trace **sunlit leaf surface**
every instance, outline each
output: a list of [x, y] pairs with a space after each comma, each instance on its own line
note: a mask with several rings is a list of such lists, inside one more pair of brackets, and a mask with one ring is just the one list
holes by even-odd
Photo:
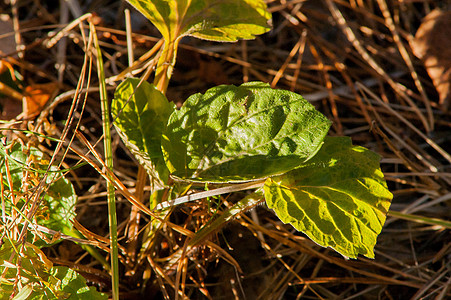
[[323, 146], [316, 156], [303, 166], [284, 175], [267, 180], [264, 187], [266, 202], [283, 222], [292, 224], [296, 229], [305, 233], [314, 241], [323, 247], [330, 247], [347, 257], [356, 258], [359, 253], [373, 259], [376, 239], [382, 228], [393, 196], [388, 189], [379, 165], [379, 156], [373, 152], [365, 148], [352, 145], [349, 137], [327, 137]]
[[309, 159], [318, 151], [331, 123], [309, 103], [299, 95], [288, 91], [271, 89], [266, 83], [252, 82], [237, 87], [224, 85], [213, 88], [202, 94], [196, 94], [188, 98], [180, 110], [173, 112], [163, 133], [162, 144], [166, 162], [172, 174], [180, 178], [215, 182], [252, 180], [286, 172], [295, 168]]
[[272, 15], [267, 10], [265, 2], [261, 0], [126, 0], [139, 11], [155, 25], [163, 36], [166, 41], [172, 42], [183, 36], [190, 35], [209, 40], [220, 41], [235, 41], [239, 39], [252, 39], [256, 35], [262, 34], [266, 32], [270, 29], [268, 22]]
[[112, 112], [114, 123], [125, 143], [139, 161], [154, 178], [159, 178], [162, 183], [166, 182], [169, 173], [164, 162], [161, 147], [161, 134], [166, 124], [168, 118], [174, 108], [168, 101], [165, 96], [152, 85], [147, 82], [142, 82], [139, 86], [139, 79], [133, 78], [129, 78], [122, 83], [117, 87], [112, 105]]
[[0, 271], [2, 274], [2, 280], [0, 286], [0, 300], [12, 299], [11, 295], [15, 295], [14, 299], [67, 299], [71, 300], [82, 299], [91, 299], [95, 300], [108, 299], [107, 295], [99, 292], [93, 287], [88, 287], [85, 280], [81, 275], [67, 267], [61, 266], [54, 266], [51, 262], [39, 248], [31, 244], [27, 243], [12, 242], [5, 238], [2, 242], [2, 248], [0, 252]]
[[[77, 200], [77, 196], [72, 185], [55, 166], [48, 167], [48, 162], [44, 157], [43, 153], [38, 149], [33, 147], [23, 146], [19, 143], [16, 143], [9, 148], [0, 143], [0, 170], [3, 177], [3, 181], [5, 192], [4, 214], [8, 215], [11, 214], [13, 209], [24, 209], [24, 205], [28, 205], [31, 209], [32, 202], [26, 200], [31, 198], [33, 191], [46, 174], [44, 186], [46, 187], [42, 193], [40, 206], [35, 215], [37, 223], [53, 230], [69, 234], [73, 227], [73, 221], [75, 218], [75, 207]], [[15, 204], [11, 203], [11, 189], [18, 195], [23, 195], [23, 197], [15, 196]], [[23, 186], [24, 176], [27, 176], [28, 186]], [[11, 179], [12, 187], [9, 186], [8, 177], [7, 172]], [[35, 243], [42, 246], [42, 241]], [[6, 167], [6, 162], [8, 162], [8, 172]]]

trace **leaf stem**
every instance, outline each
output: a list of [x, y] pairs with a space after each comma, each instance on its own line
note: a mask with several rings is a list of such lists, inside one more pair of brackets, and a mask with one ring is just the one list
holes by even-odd
[[159, 58], [157, 66], [155, 75], [154, 84], [157, 88], [159, 90], [165, 95], [171, 77], [176, 60], [177, 51], [178, 47], [178, 40], [174, 41], [165, 41], [162, 52], [161, 56]]

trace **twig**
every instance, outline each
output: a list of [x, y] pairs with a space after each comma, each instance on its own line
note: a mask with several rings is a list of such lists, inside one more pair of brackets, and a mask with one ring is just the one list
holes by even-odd
[[266, 179], [261, 179], [263, 180], [258, 180], [239, 184], [235, 184], [228, 186], [211, 190], [206, 191], [188, 195], [177, 198], [176, 199], [160, 203], [155, 206], [155, 210], [160, 210], [177, 205], [188, 202], [198, 200], [204, 198], [215, 196], [223, 194], [252, 189], [257, 189], [262, 187]]

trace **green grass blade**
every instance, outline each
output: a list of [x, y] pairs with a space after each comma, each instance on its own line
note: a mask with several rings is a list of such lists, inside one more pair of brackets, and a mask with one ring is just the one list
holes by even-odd
[[418, 223], [426, 224], [443, 227], [445, 229], [451, 229], [451, 222], [446, 220], [435, 218], [431, 218], [418, 215], [408, 214], [396, 211], [390, 210], [388, 213], [389, 216], [396, 218], [410, 221]]
[[[111, 141], [110, 122], [107, 97], [107, 94], [103, 64], [102, 54], [97, 37], [94, 25], [90, 22], [90, 27], [97, 53], [97, 57], [98, 73], [100, 89], [100, 96], [102, 113], [104, 138], [105, 160], [107, 166], [111, 171], [113, 168], [113, 162]], [[116, 207], [115, 199], [114, 186], [107, 180], [108, 202], [109, 224], [110, 233], [111, 263], [112, 287], [112, 296], [113, 300], [119, 299], [119, 274], [118, 247]]]

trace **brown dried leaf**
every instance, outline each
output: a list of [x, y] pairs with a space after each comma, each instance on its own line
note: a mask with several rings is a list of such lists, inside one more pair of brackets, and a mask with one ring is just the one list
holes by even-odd
[[439, 104], [442, 110], [446, 111], [451, 101], [451, 15], [451, 11], [443, 11], [436, 9], [427, 15], [420, 26], [411, 45], [414, 54], [422, 60], [427, 71], [432, 80], [435, 87], [439, 95]]
[[27, 86], [25, 90], [26, 92], [26, 96], [23, 101], [23, 108], [24, 118], [29, 119], [27, 118], [32, 118], [38, 115], [41, 111], [54, 92], [58, 89], [58, 83], [47, 83], [45, 84], [38, 84]]

